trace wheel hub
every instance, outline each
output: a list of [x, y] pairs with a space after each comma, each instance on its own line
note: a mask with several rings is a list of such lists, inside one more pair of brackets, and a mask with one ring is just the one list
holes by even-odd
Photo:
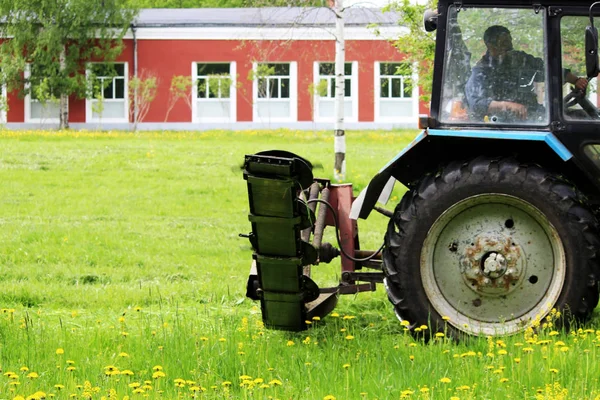
[[504, 295], [512, 291], [524, 275], [525, 267], [525, 259], [521, 247], [515, 243], [514, 239], [509, 236], [486, 235], [484, 234], [477, 237], [470, 245], [466, 247], [463, 255], [460, 260], [460, 270], [466, 284], [476, 292], [491, 295]]

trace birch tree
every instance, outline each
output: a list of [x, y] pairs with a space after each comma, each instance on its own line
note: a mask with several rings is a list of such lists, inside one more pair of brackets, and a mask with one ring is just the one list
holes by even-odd
[[4, 23], [0, 25], [0, 33], [5, 40], [0, 43], [0, 60], [1, 76], [9, 91], [18, 90], [22, 96], [29, 95], [43, 103], [49, 101], [60, 102], [60, 128], [68, 128], [68, 97], [74, 95], [83, 98], [88, 94], [85, 67], [85, 63], [93, 60], [112, 61], [122, 52], [122, 39], [136, 15], [136, 10], [130, 7], [125, 7], [122, 0], [0, 0], [0, 17]]

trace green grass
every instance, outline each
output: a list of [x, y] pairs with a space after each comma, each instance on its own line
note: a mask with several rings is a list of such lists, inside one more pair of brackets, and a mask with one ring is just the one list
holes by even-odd
[[[538, 337], [520, 335], [502, 339], [478, 339], [456, 345], [441, 337], [428, 344], [416, 342], [404, 332], [380, 286], [377, 292], [341, 297], [337, 311], [301, 334], [264, 330], [257, 304], [243, 297], [251, 259], [250, 243], [237, 235], [250, 231], [246, 190], [241, 169], [244, 155], [267, 149], [286, 149], [308, 158], [316, 165], [315, 176], [330, 178], [333, 167], [333, 135], [329, 132], [272, 131], [184, 133], [54, 132], [18, 132], [0, 131], [0, 243], [0, 369], [0, 399], [30, 396], [39, 391], [55, 398], [149, 398], [321, 399], [332, 396], [338, 399], [501, 399], [585, 399], [600, 395], [596, 324], [573, 334], [554, 332], [551, 325], [541, 330]], [[415, 131], [398, 132], [347, 132], [347, 180], [354, 183], [356, 195], [376, 172], [415, 136]], [[358, 224], [363, 249], [380, 246], [386, 226], [386, 218], [376, 214]], [[336, 284], [340, 261], [314, 268], [317, 283]], [[397, 187], [393, 203], [397, 202], [404, 189]], [[187, 380], [177, 387], [175, 379]]]

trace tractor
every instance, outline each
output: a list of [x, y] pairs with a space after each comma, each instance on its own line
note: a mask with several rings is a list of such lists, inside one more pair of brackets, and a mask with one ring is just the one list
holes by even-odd
[[[330, 180], [314, 178], [310, 161], [284, 150], [271, 150], [245, 156], [244, 169], [250, 208], [251, 233], [240, 236], [248, 237], [253, 249], [253, 261], [247, 285], [247, 297], [260, 301], [263, 321], [269, 328], [299, 331], [334, 310], [339, 295], [373, 290], [382, 282], [397, 317], [417, 336], [424, 333], [420, 326], [427, 325], [429, 334], [440, 331], [454, 337], [509, 335], [533, 328], [554, 309], [561, 313], [556, 325], [567, 329], [590, 319], [599, 299], [600, 257], [600, 112], [598, 108], [598, 34], [593, 22], [600, 3], [576, 0], [491, 1], [487, 0], [439, 0], [437, 9], [424, 13], [424, 29], [437, 35], [430, 113], [419, 117], [420, 133], [374, 176], [366, 188], [355, 198], [351, 184], [334, 184]], [[390, 217], [381, 249], [361, 250], [356, 219], [366, 219], [374, 210]], [[311, 268], [341, 258], [341, 279], [336, 287], [320, 288], [311, 278]], [[408, 189], [393, 211], [384, 208], [397, 181]], [[322, 242], [325, 227], [335, 228], [336, 244]]]

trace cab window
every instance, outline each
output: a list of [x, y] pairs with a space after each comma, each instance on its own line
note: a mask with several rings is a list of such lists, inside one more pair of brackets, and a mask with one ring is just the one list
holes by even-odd
[[529, 125], [546, 125], [548, 121], [548, 102], [546, 92], [546, 56], [544, 34], [544, 8], [536, 12], [530, 7], [525, 9], [491, 8], [461, 8], [459, 12], [456, 7], [450, 7], [449, 12], [446, 45], [446, 57], [444, 66], [440, 118], [444, 123], [471, 124]]

